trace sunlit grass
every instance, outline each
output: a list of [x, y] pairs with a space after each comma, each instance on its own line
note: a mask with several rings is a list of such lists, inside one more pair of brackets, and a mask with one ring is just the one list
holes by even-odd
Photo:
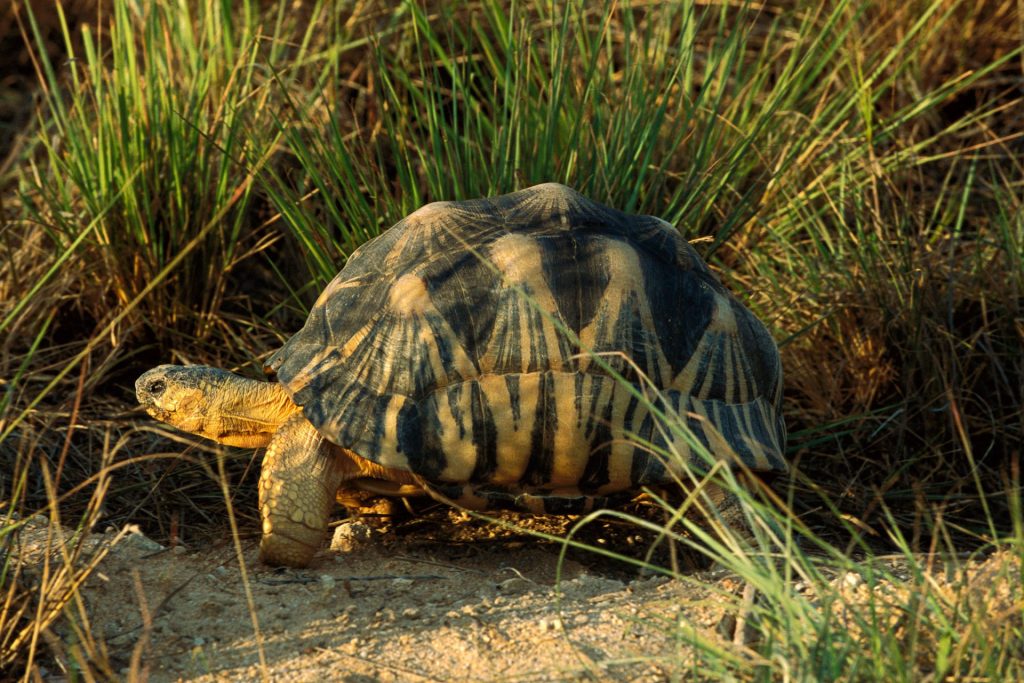
[[[200, 3], [197, 17], [190, 16], [181, 4], [153, 3], [138, 17], [127, 3], [113, 3], [114, 14], [95, 27], [83, 25], [80, 49], [63, 24], [68, 61], [53, 65], [44, 52], [39, 52], [40, 75], [45, 85], [46, 107], [39, 110], [40, 143], [45, 154], [25, 176], [26, 206], [60, 253], [84, 256], [85, 276], [97, 279], [110, 298], [104, 302], [115, 309], [130, 302], [224, 205], [232, 207], [214, 233], [207, 235], [172, 276], [176, 286], [153, 291], [131, 322], [202, 338], [223, 297], [223, 276], [252, 246], [245, 218], [251, 195], [244, 175], [264, 152], [251, 146], [241, 131], [248, 112], [266, 104], [255, 85], [257, 43], [246, 26], [239, 30], [219, 5]], [[35, 29], [34, 15], [27, 13], [29, 24]]]

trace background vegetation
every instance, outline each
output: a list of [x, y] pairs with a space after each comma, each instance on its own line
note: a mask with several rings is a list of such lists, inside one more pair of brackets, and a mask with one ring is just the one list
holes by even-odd
[[[1024, 169], [1021, 165], [1022, 20], [1012, 0], [923, 0], [613, 3], [223, 2], [15, 2], [0, 18], [0, 46], [9, 58], [0, 77], [0, 473], [0, 544], [10, 544], [19, 520], [39, 511], [72, 528], [138, 523], [164, 543], [223, 534], [221, 489], [208, 464], [134, 409], [133, 378], [157, 362], [202, 362], [258, 374], [261, 360], [301, 324], [306, 308], [355, 247], [426, 202], [503, 193], [545, 181], [561, 181], [623, 210], [656, 214], [676, 224], [773, 331], [784, 357], [792, 477], [774, 484], [821, 555], [831, 562], [867, 553], [982, 552], [1003, 544], [1020, 550], [1019, 461], [1024, 434]], [[772, 677], [779, 661], [795, 662], [799, 675], [862, 678], [887, 670], [906, 676], [1019, 676], [1020, 612], [1002, 634], [976, 632], [964, 605], [928, 605], [911, 636], [878, 628], [827, 649], [808, 645], [834, 628], [827, 609], [814, 611], [782, 588], [794, 572], [814, 578], [816, 563], [796, 547], [788, 575], [763, 562], [746, 567], [779, 593], [765, 607], [766, 634], [760, 674], [707, 645], [709, 669]], [[29, 592], [11, 555], [4, 554], [0, 648], [5, 666], [23, 666], [45, 625], [59, 616], [86, 567], [71, 553], [65, 577]], [[254, 479], [248, 454], [230, 458], [227, 473], [243, 514], [252, 514]]]

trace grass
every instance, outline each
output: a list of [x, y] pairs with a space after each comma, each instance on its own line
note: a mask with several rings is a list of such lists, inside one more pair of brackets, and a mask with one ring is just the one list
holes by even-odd
[[[924, 557], [1006, 548], [1020, 562], [1019, 460], [1024, 434], [1024, 222], [1020, 149], [1020, 18], [1013, 2], [914, 2], [570, 4], [480, 2], [382, 5], [311, 2], [295, 13], [288, 3], [159, 2], [143, 11], [119, 1], [77, 18], [46, 8], [18, 13], [40, 95], [3, 192], [0, 240], [0, 513], [6, 517], [0, 547], [10, 549], [19, 520], [40, 511], [74, 529], [136, 521], [161, 540], [220, 524], [223, 479], [164, 440], [132, 413], [131, 382], [151, 364], [180, 360], [252, 369], [296, 327], [320, 289], [355, 248], [425, 202], [501, 193], [545, 181], [561, 181], [621, 210], [656, 214], [677, 225], [782, 342], [793, 476], [774, 488], [798, 521], [752, 499], [751, 506], [789, 539], [798, 528], [804, 545], [786, 541], [782, 560], [718, 544], [684, 519], [664, 533], [731, 568], [758, 587], [757, 644], [745, 650], [694, 635], [701, 673], [753, 678], [1019, 678], [1019, 612], [1003, 626], [991, 626], [977, 602], [933, 586]], [[1, 665], [27, 671], [44, 656], [39, 633], [74, 604], [74, 586], [92, 567], [70, 554], [36, 601], [13, 554], [4, 554]], [[844, 617], [832, 607], [855, 602], [833, 579], [853, 572], [871, 586], [894, 582], [871, 556], [897, 552], [912, 569], [902, 628], [886, 628], [878, 615], [893, 611], [875, 591]], [[232, 458], [228, 470], [240, 524], [253, 527], [251, 481], [246, 459]], [[78, 657], [83, 670], [102, 671], [103, 655], [94, 645]], [[813, 587], [813, 598], [794, 589], [797, 579]]]

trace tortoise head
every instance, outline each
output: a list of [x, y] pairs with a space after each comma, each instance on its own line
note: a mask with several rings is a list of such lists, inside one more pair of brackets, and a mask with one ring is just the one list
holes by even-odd
[[207, 366], [189, 366], [161, 365], [141, 375], [136, 382], [136, 395], [139, 402], [149, 415], [184, 431], [228, 445], [254, 447], [266, 445], [276, 430], [297, 408], [280, 384], [249, 379], [221, 369]]

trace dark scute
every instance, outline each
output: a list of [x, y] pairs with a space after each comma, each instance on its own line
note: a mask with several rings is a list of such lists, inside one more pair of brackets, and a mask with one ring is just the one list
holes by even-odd
[[638, 444], [634, 449], [630, 475], [635, 487], [663, 485], [672, 480], [664, 462], [665, 456], [652, 451]]
[[576, 335], [590, 323], [608, 285], [610, 275], [607, 260], [607, 252], [599, 240], [595, 240], [591, 234], [587, 234], [584, 226], [576, 226], [573, 232], [540, 237], [537, 241], [541, 249], [543, 272], [553, 295], [562, 321]]
[[679, 272], [675, 266], [651, 259], [644, 266], [644, 284], [656, 331], [656, 336], [674, 375], [680, 372], [692, 356], [705, 332], [714, 312], [715, 300], [713, 294], [720, 288], [710, 275], [706, 277], [694, 270]]
[[[376, 238], [363, 245], [352, 254], [329, 288], [339, 283], [358, 281], [363, 286], [339, 289], [324, 302], [313, 307], [304, 327], [268, 360], [267, 366], [287, 388], [305, 366], [311, 356], [327, 347], [342, 347], [351, 335], [379, 315], [388, 304], [390, 288], [403, 274], [445, 269], [466, 254], [466, 244], [486, 244], [502, 233], [494, 220], [493, 209], [485, 199], [472, 202], [455, 203], [432, 223], [421, 219], [406, 218]], [[381, 355], [389, 353], [388, 345], [381, 343], [374, 353]], [[340, 390], [342, 386], [335, 382], [325, 384], [333, 390]], [[393, 253], [404, 236], [404, 245], [399, 253]], [[383, 342], [386, 336], [376, 338]], [[426, 362], [425, 358], [413, 360]]]
[[[409, 460], [411, 471], [423, 477], [429, 481], [439, 481], [442, 472], [446, 467], [447, 459], [443, 450], [440, 437], [443, 430], [438, 412], [438, 395], [436, 394], [418, 402], [418, 409], [416, 413], [410, 413], [410, 418], [414, 415], [419, 417], [419, 424], [414, 426], [411, 420], [406, 428], [410, 430], [418, 427], [420, 448], [419, 452], [409, 451], [405, 453]], [[411, 445], [416, 442], [414, 438], [410, 437], [406, 441]]]
[[610, 448], [607, 444], [607, 435], [598, 430], [596, 434], [600, 440], [597, 447], [591, 452], [578, 485], [581, 491], [585, 493], [593, 493], [610, 482], [609, 469], [609, 460]]
[[577, 372], [574, 378], [575, 397], [574, 402], [574, 408], [577, 414], [575, 428], [579, 431], [585, 418], [585, 414], [583, 409], [583, 403], [585, 399], [584, 390], [584, 385], [585, 375], [581, 373]]
[[[498, 308], [498, 294], [499, 282], [497, 274], [480, 259], [482, 255], [460, 247], [458, 251], [438, 255], [429, 263], [419, 268], [417, 272], [424, 278], [433, 304], [470, 359], [476, 362], [482, 354], [492, 328]], [[450, 354], [450, 342], [446, 339], [439, 339]], [[479, 245], [474, 243], [474, 249], [479, 251]]]
[[531, 447], [530, 460], [520, 480], [526, 487], [538, 487], [550, 481], [554, 458], [554, 438], [558, 425], [558, 420], [552, 374], [544, 373], [541, 377], [539, 388], [534, 427], [531, 436]]
[[367, 407], [373, 406], [368, 412], [367, 426], [363, 437], [371, 447], [370, 459], [379, 458], [380, 447], [384, 442], [386, 427], [384, 417], [387, 413], [392, 396], [376, 396], [376, 400], [368, 403]]
[[343, 393], [331, 392], [327, 401], [319, 400], [326, 392], [316, 379], [294, 396], [296, 402], [303, 407], [304, 416], [314, 425], [333, 443], [356, 450], [363, 457], [376, 461], [379, 455], [381, 427], [383, 419], [382, 403], [386, 405], [386, 398], [357, 384], [349, 385]]
[[365, 279], [370, 282], [380, 280], [384, 274], [384, 259], [392, 250], [402, 235], [402, 230], [390, 229], [362, 244], [349, 255], [343, 267], [333, 281], [344, 281], [360, 279]]
[[596, 397], [601, 395], [601, 382], [615, 380], [595, 377], [593, 393], [590, 399], [590, 405], [587, 429], [585, 434], [591, 446], [591, 451], [579, 485], [583, 492], [593, 492], [610, 483], [609, 459], [611, 451], [613, 438], [611, 419], [613, 407], [611, 401], [602, 406], [596, 406]]
[[510, 374], [505, 376], [505, 381], [509, 396], [510, 403], [509, 407], [512, 413], [513, 423], [517, 430], [521, 417], [520, 382], [520, 375], [516, 374]]
[[419, 458], [424, 448], [424, 427], [429, 427], [421, 420], [419, 408], [415, 401], [406, 401], [400, 410], [397, 420], [396, 449], [398, 453], [414, 458]]
[[[623, 295], [624, 303], [620, 317], [614, 321], [610, 321], [612, 333], [606, 338], [600, 340], [595, 346], [595, 351], [625, 352], [629, 359], [616, 355], [606, 356], [605, 360], [619, 373], [634, 381], [638, 381], [636, 374], [638, 370], [644, 377], [658, 379], [657, 368], [648, 366], [648, 348], [658, 348], [661, 341], [654, 330], [649, 329], [640, 313], [644, 303], [640, 300], [643, 292], [629, 291]], [[655, 309], [652, 314], [657, 316], [659, 312]], [[676, 342], [666, 340], [670, 345]]]
[[[702, 358], [700, 374], [702, 381], [708, 381], [708, 391], [707, 398], [712, 399], [724, 399], [728, 387], [736, 382], [726, 374], [726, 357], [729, 352], [723, 333], [712, 333], [708, 336], [713, 340], [710, 351]], [[710, 366], [711, 372], [706, 371]]]
[[[632, 424], [631, 430], [636, 436], [636, 443], [631, 461], [630, 478], [633, 487], [663, 484], [670, 480], [668, 469], [664, 466], [664, 459], [671, 456], [671, 451], [665, 438], [665, 426], [657, 424], [653, 412], [645, 411], [643, 419], [638, 424], [626, 419], [626, 424]], [[667, 391], [653, 397], [653, 404], [657, 412], [667, 414], [678, 413], [679, 393], [675, 391]], [[669, 402], [665, 402], [666, 397]]]
[[489, 482], [497, 468], [497, 430], [492, 413], [485, 394], [481, 391], [479, 383], [473, 382], [471, 386], [471, 395], [470, 400], [472, 416], [473, 443], [476, 448], [476, 463], [470, 478], [472, 482]]
[[465, 437], [466, 426], [461, 405], [461, 394], [465, 387], [463, 384], [449, 386], [446, 392], [448, 405], [450, 411], [453, 419], [459, 427], [459, 438], [461, 439]]
[[714, 422], [714, 427], [733, 448], [740, 459], [746, 462], [754, 462], [754, 454], [745, 438], [743, 438], [743, 432], [736, 413], [730, 410], [722, 410], [718, 412], [717, 418]]
[[748, 378], [756, 387], [758, 396], [774, 399], [771, 393], [780, 379], [778, 375], [781, 367], [777, 347], [764, 325], [747, 309], [737, 301], [733, 301], [732, 306], [737, 320], [744, 358], [749, 372]]

